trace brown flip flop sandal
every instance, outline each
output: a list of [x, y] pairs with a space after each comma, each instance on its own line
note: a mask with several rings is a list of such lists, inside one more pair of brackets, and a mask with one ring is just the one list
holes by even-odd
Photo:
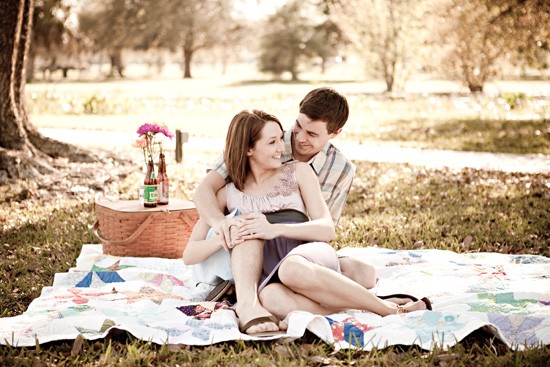
[[212, 290], [207, 296], [204, 301], [213, 302], [217, 301], [228, 291], [232, 284], [229, 280], [225, 280], [217, 285]]
[[272, 322], [278, 325], [279, 323], [277, 318], [273, 316], [263, 316], [256, 318], [252, 319], [242, 326], [238, 325], [241, 332], [251, 336], [257, 337], [268, 336], [285, 335], [286, 331], [279, 330], [277, 331], [270, 331], [254, 333], [246, 333], [246, 330], [255, 325], [265, 322]]
[[[390, 294], [392, 295], [380, 296], [376, 296], [379, 298], [384, 300], [387, 299], [391, 298], [408, 299], [412, 300], [412, 302], [415, 302], [419, 299], [411, 295], [403, 294]], [[431, 301], [427, 298], [425, 297], [420, 300], [425, 303], [427, 310], [432, 310], [432, 308]]]

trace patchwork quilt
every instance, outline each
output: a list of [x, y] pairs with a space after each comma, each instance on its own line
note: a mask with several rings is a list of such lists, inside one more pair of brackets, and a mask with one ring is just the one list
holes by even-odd
[[382, 317], [371, 313], [349, 311], [327, 316], [316, 315], [301, 311], [291, 313], [286, 319], [289, 328], [286, 335], [266, 338], [251, 337], [239, 331], [237, 316], [229, 303], [202, 302], [212, 286], [194, 283], [191, 269], [178, 260], [151, 258], [116, 257], [103, 254], [101, 245], [84, 245], [75, 267], [64, 273], [56, 274], [52, 286], [46, 287], [22, 315], [0, 319], [0, 343], [16, 346], [31, 346], [56, 340], [73, 340], [80, 334], [89, 340], [103, 338], [113, 329], [127, 331], [138, 338], [160, 344], [207, 345], [226, 341], [283, 338], [296, 339], [302, 337], [307, 329], [335, 348], [358, 348], [366, 350], [392, 345], [417, 345], [428, 351], [436, 347], [448, 348], [480, 328], [515, 349], [550, 344], [550, 257], [488, 253], [459, 254], [440, 250], [395, 250], [379, 248], [346, 248], [339, 251], [340, 255], [358, 257], [376, 265], [378, 281], [372, 292], [379, 295], [402, 293], [431, 298], [434, 310]]

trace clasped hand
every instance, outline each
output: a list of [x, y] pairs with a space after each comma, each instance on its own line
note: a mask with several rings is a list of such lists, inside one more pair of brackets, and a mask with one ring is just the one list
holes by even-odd
[[248, 240], [257, 239], [268, 240], [277, 237], [273, 225], [268, 222], [265, 215], [259, 212], [255, 212], [244, 215], [228, 218], [221, 225], [223, 233], [223, 246], [226, 250], [231, 249], [240, 244]]

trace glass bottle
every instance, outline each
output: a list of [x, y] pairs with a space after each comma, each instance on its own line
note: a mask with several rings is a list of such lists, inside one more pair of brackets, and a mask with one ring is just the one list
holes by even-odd
[[169, 179], [167, 175], [166, 170], [165, 155], [162, 153], [159, 154], [158, 183], [158, 205], [165, 205], [169, 203]]
[[157, 179], [154, 170], [154, 165], [152, 161], [149, 161], [147, 167], [147, 172], [145, 176], [144, 183], [144, 207], [157, 207], [158, 194]]
[[[144, 204], [144, 183], [145, 179], [139, 181], [138, 194], [140, 204]], [[143, 176], [144, 178], [147, 172], [147, 165], [145, 164], [143, 164], [142, 171]]]

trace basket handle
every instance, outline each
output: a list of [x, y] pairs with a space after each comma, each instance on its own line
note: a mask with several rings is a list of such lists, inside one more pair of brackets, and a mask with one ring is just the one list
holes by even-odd
[[93, 229], [94, 234], [104, 243], [108, 245], [123, 246], [133, 242], [146, 228], [153, 220], [159, 213], [151, 213], [147, 218], [136, 230], [131, 236], [125, 239], [121, 240], [108, 240], [101, 237], [98, 232], [99, 226], [99, 220], [94, 224]]
[[[99, 235], [98, 231], [99, 227], [99, 220], [97, 220], [93, 227], [93, 232], [101, 241], [107, 245], [122, 246], [128, 245], [128, 244], [133, 242], [145, 229], [153, 220], [159, 213], [151, 213], [147, 218], [136, 230], [131, 236], [126, 239], [120, 240], [109, 240], [105, 239]], [[180, 218], [189, 225], [190, 228], [193, 228], [195, 224], [182, 212], [180, 215]]]

